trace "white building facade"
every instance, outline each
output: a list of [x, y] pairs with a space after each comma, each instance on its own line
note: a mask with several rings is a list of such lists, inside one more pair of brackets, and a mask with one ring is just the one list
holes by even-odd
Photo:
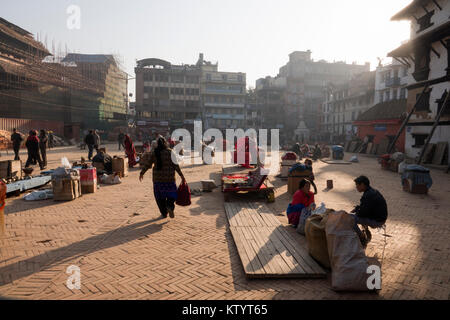
[[[409, 113], [417, 102], [416, 109], [406, 128], [406, 135], [405, 150], [408, 156], [414, 158], [419, 155], [431, 130], [439, 111], [444, 107], [444, 111], [430, 143], [446, 142], [450, 144], [450, 104], [443, 105], [445, 97], [450, 90], [450, 0], [415, 0], [391, 19], [394, 20], [411, 20], [411, 36], [409, 41], [388, 54], [408, 67], [408, 90], [407, 109]], [[422, 99], [418, 101], [423, 91]], [[423, 90], [428, 86], [427, 91]]]
[[393, 60], [390, 64], [378, 66], [376, 70], [375, 90], [374, 105], [384, 102], [400, 99], [407, 99], [407, 87], [409, 78], [408, 75], [408, 67], [396, 60]]

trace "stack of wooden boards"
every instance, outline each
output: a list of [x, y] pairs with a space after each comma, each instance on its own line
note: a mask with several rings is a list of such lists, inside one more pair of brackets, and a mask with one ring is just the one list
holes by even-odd
[[307, 249], [303, 247], [290, 231], [295, 232], [294, 230], [282, 225], [266, 205], [246, 202], [236, 202], [234, 203], [225, 203], [225, 209], [229, 223], [231, 232], [235, 242], [246, 276], [250, 278], [322, 278], [326, 277], [326, 273], [323, 269], [309, 254]]
[[4, 180], [11, 179], [18, 180], [22, 178], [22, 164], [20, 160], [9, 160], [5, 161], [0, 161], [0, 179], [6, 179]]

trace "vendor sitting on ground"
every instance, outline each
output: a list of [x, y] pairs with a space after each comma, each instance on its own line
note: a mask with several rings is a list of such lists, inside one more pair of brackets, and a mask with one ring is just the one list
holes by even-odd
[[313, 155], [313, 160], [317, 160], [321, 158], [322, 156], [322, 152], [320, 147], [318, 143], [317, 145], [316, 143]]
[[314, 194], [310, 190], [311, 186], [311, 182], [307, 179], [302, 179], [299, 184], [299, 190], [294, 194], [292, 203], [288, 205], [287, 214], [289, 223], [295, 227], [299, 224], [301, 214], [304, 208], [308, 208], [314, 210], [315, 206]]
[[317, 194], [317, 188], [314, 182], [315, 178], [313, 171], [313, 167], [312, 169], [313, 163], [311, 159], [306, 159], [304, 162], [305, 165], [309, 170], [310, 168], [311, 174], [308, 178], [308, 179], [311, 183], [314, 189], [314, 194]]
[[[352, 213], [355, 213], [355, 223], [354, 228], [361, 240], [364, 249], [371, 240], [371, 234], [368, 227], [377, 228], [381, 228], [386, 222], [388, 215], [387, 205], [385, 199], [379, 191], [371, 187], [369, 179], [365, 176], [360, 176], [354, 180], [356, 185], [357, 192], [363, 192], [363, 195], [360, 201], [360, 205], [355, 207]], [[358, 223], [364, 227], [364, 231], [359, 230]]]
[[98, 163], [103, 163], [105, 170], [105, 171], [107, 174], [111, 174], [113, 173], [112, 162], [112, 157], [109, 155], [103, 152], [102, 150], [98, 149], [97, 154], [93, 159], [93, 162]]

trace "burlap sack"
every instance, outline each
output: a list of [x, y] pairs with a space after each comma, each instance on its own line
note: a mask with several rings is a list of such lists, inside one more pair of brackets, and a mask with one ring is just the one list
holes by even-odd
[[308, 218], [306, 222], [305, 231], [306, 237], [309, 253], [313, 258], [323, 266], [327, 268], [331, 267], [329, 258], [325, 228], [328, 217], [328, 213], [321, 215], [313, 215]]
[[365, 253], [358, 236], [353, 229], [355, 219], [344, 211], [329, 213], [325, 229], [326, 233], [328, 250], [332, 273], [332, 288], [336, 291], [368, 291], [367, 282], [369, 275], [367, 272], [368, 262]]

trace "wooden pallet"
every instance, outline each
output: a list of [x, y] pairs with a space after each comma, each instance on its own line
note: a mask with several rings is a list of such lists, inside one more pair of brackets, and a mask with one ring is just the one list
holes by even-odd
[[228, 219], [230, 227], [245, 273], [248, 278], [322, 278], [326, 277], [326, 272], [309, 255], [307, 249], [302, 246], [292, 235], [287, 226], [283, 226], [273, 214], [268, 207], [263, 204], [250, 203], [246, 202], [236, 202], [234, 203], [225, 203], [225, 209]]

